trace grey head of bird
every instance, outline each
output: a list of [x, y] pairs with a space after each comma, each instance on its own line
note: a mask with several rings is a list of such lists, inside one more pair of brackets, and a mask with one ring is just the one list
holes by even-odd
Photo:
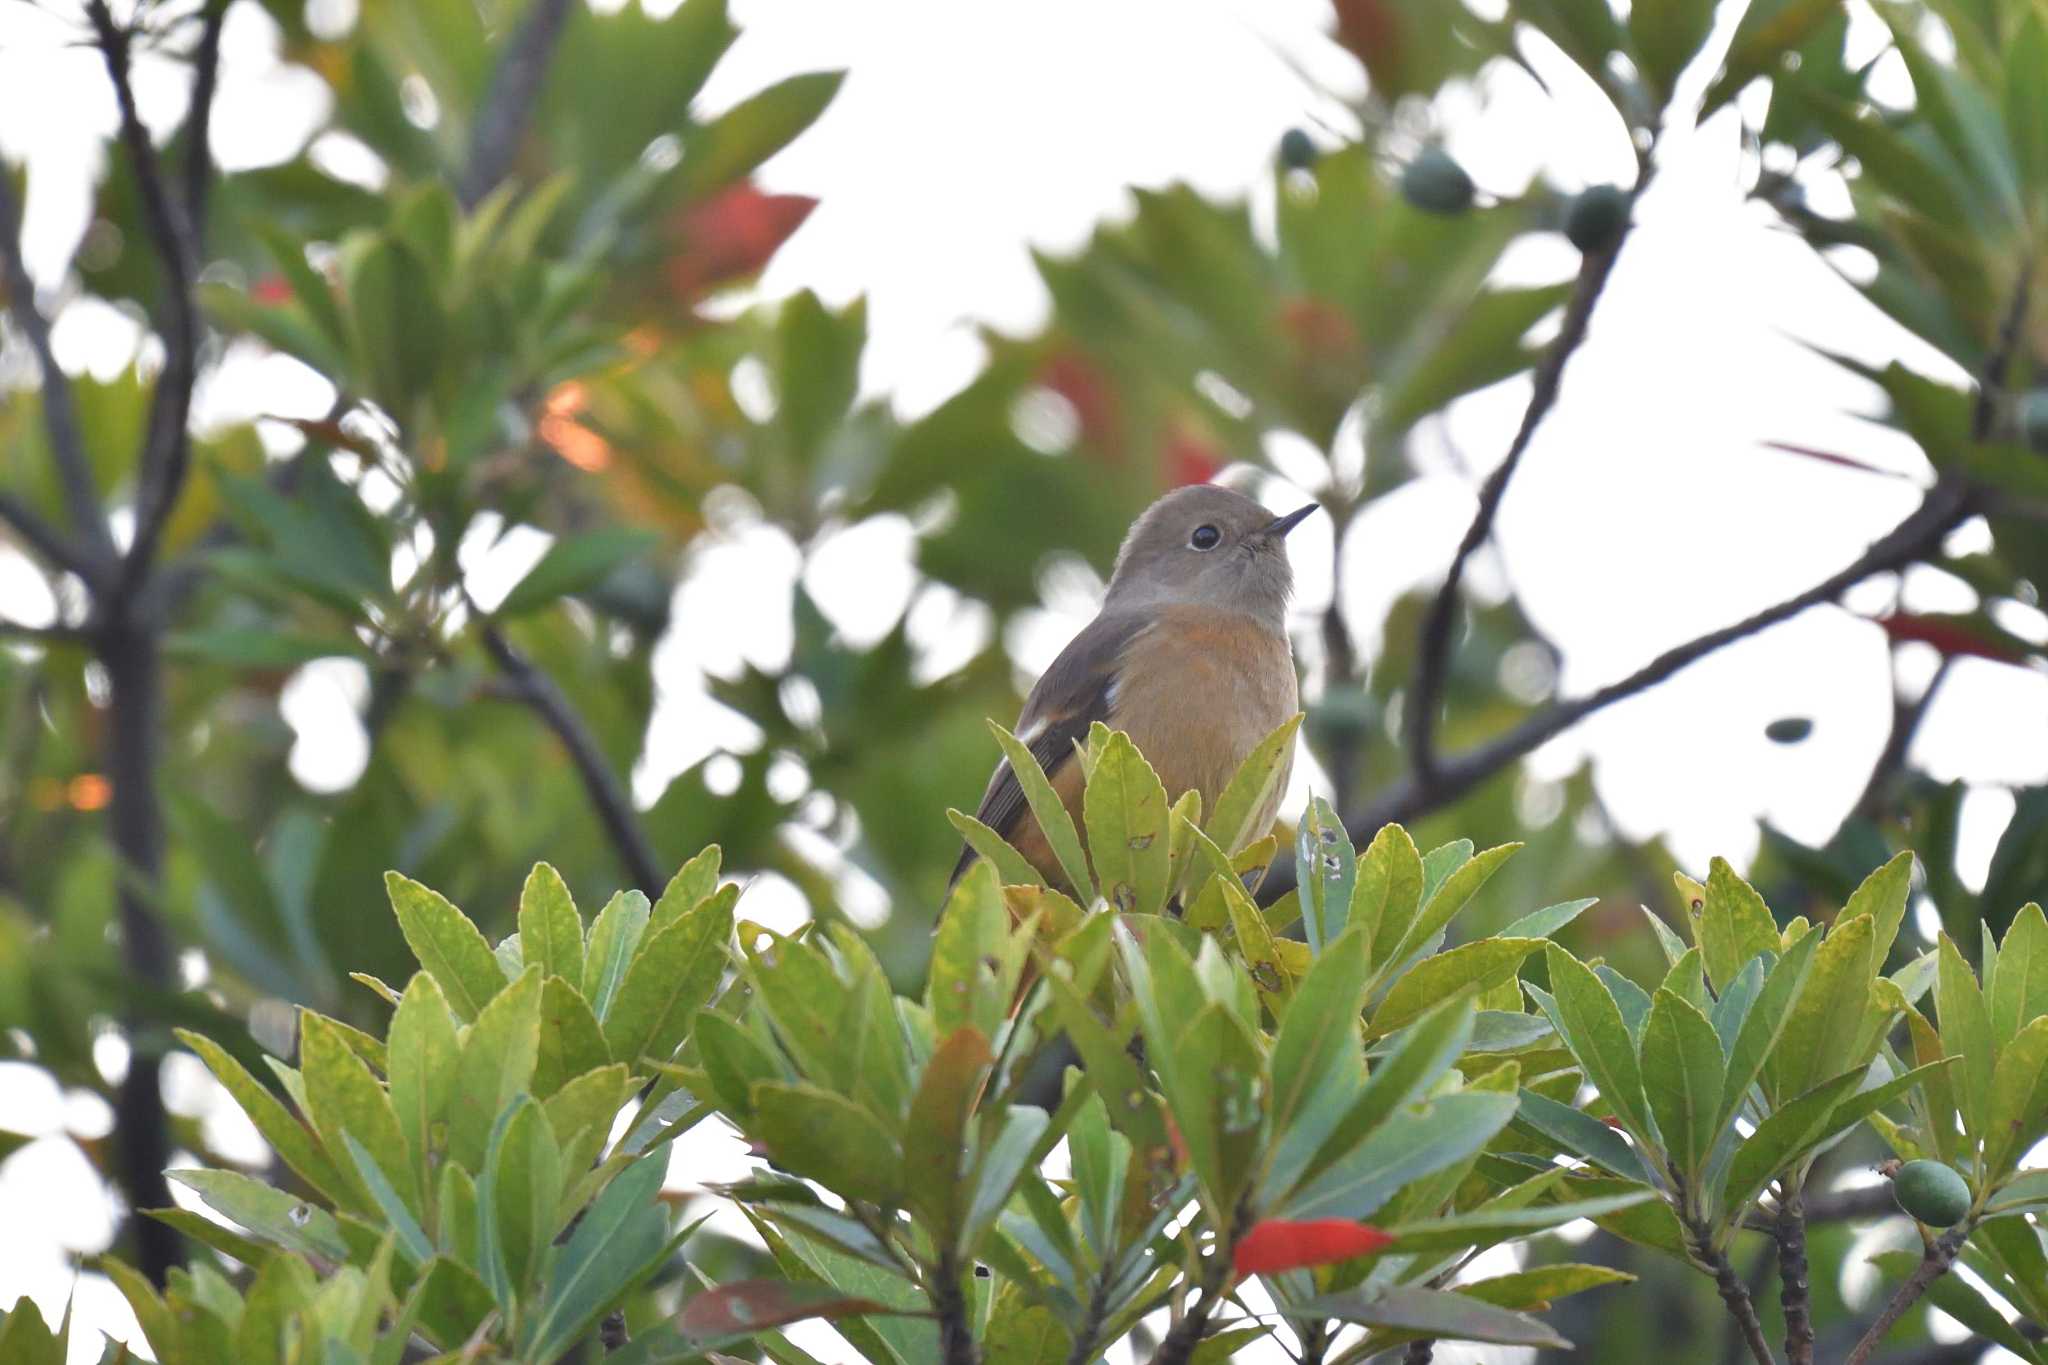
[[1318, 506], [1313, 503], [1280, 517], [1246, 495], [1212, 484], [1181, 487], [1159, 498], [1133, 524], [1120, 549], [1104, 603], [1105, 610], [1172, 605], [1208, 606], [1251, 616], [1275, 632], [1282, 632], [1293, 579], [1284, 538]]

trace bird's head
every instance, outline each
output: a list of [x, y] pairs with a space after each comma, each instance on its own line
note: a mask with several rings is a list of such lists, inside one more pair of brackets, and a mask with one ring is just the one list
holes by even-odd
[[1313, 503], [1280, 517], [1244, 494], [1217, 485], [1184, 486], [1161, 497], [1137, 519], [1122, 544], [1108, 590], [1106, 608], [1151, 605], [1205, 605], [1249, 614], [1276, 631], [1282, 630], [1293, 580], [1284, 539], [1318, 505]]

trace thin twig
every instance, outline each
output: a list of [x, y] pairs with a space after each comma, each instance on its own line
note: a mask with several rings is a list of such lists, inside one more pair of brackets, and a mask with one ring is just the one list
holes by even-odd
[[1894, 778], [1903, 771], [1914, 739], [1953, 665], [1953, 656], [1943, 656], [1935, 672], [1919, 696], [1910, 702], [1894, 695], [1891, 723], [1886, 742], [1873, 766], [1862, 793], [1854, 809], [1861, 816], [1869, 818], [1877, 812]]
[[596, 739], [571, 702], [555, 681], [517, 649], [490, 619], [482, 614], [471, 600], [469, 607], [476, 617], [482, 642], [500, 673], [516, 688], [519, 698], [536, 712], [561, 741], [579, 772], [585, 788], [636, 887], [649, 896], [659, 895], [664, 882], [658, 859], [633, 810], [629, 796], [610, 767]]
[[[163, 334], [166, 361], [153, 390], [137, 484], [135, 534], [121, 567], [122, 589], [131, 588], [153, 561], [157, 543], [184, 480], [190, 451], [187, 427], [201, 331], [193, 292], [198, 247], [186, 206], [170, 193], [160, 155], [139, 117], [130, 77], [130, 33], [117, 24], [104, 0], [91, 0], [86, 8], [114, 88], [119, 115], [119, 135], [140, 191], [147, 226], [165, 275]], [[204, 135], [211, 119], [195, 105], [189, 126], [195, 136]], [[195, 96], [203, 90], [210, 96], [215, 78], [202, 69], [195, 78]], [[199, 57], [218, 61], [218, 37], [209, 44], [203, 38]], [[208, 158], [204, 147], [193, 147], [190, 154], [201, 164]], [[217, 15], [209, 13], [208, 24], [219, 23]]]
[[523, 22], [507, 44], [496, 67], [474, 127], [459, 196], [464, 207], [473, 208], [507, 175], [517, 152], [561, 34], [573, 7], [572, 0], [533, 0]]
[[184, 197], [191, 240], [196, 250], [204, 242], [209, 194], [213, 179], [210, 132], [218, 78], [220, 41], [228, 5], [227, 0], [210, 0], [204, 16], [200, 38], [194, 53], [195, 72], [184, 169]]
[[[1435, 746], [1436, 713], [1443, 699], [1462, 580], [1471, 558], [1488, 539], [1505, 492], [1538, 428], [1556, 404], [1565, 367], [1585, 340], [1593, 314], [1616, 263], [1628, 230], [1626, 224], [1605, 247], [1585, 253], [1561, 326], [1532, 373], [1532, 391], [1506, 456], [1481, 485], [1474, 514], [1424, 620], [1415, 675], [1408, 693], [1405, 728], [1413, 781], [1425, 789], [1433, 785], [1437, 769]], [[1637, 182], [1629, 197], [1630, 214], [1650, 181], [1652, 164], [1646, 151], [1640, 160]]]
[[1235, 1245], [1248, 1220], [1248, 1209], [1241, 1203], [1227, 1232], [1219, 1231], [1210, 1259], [1198, 1284], [1199, 1295], [1162, 1340], [1151, 1358], [1150, 1365], [1188, 1365], [1206, 1333], [1216, 1308], [1226, 1295]]
[[21, 250], [21, 211], [8, 176], [0, 172], [0, 281], [13, 317], [29, 343], [41, 373], [40, 406], [67, 513], [78, 542], [68, 541], [31, 509], [11, 496], [0, 499], [0, 518], [10, 523], [41, 555], [95, 585], [117, 553], [101, 509], [69, 377], [54, 360], [49, 323], [39, 309]]
[[[1652, 687], [1720, 649], [1840, 597], [1848, 588], [1880, 573], [1898, 570], [1934, 552], [1946, 535], [1972, 512], [1972, 499], [1966, 485], [1946, 480], [1937, 483], [1918, 507], [1847, 566], [1804, 591], [1734, 623], [1667, 650], [1630, 675], [1582, 697], [1552, 704], [1498, 737], [1438, 764], [1435, 780], [1426, 786], [1412, 779], [1393, 784], [1365, 809], [1345, 815], [1353, 841], [1364, 842], [1387, 822], [1401, 822], [1442, 807], [1589, 716]], [[1282, 859], [1259, 889], [1259, 899], [1267, 904], [1295, 886], [1291, 862]]]
[[1921, 1261], [1859, 1340], [1843, 1365], [1864, 1365], [1889, 1331], [1924, 1294], [1931, 1284], [1949, 1272], [1974, 1225], [1974, 1219], [1958, 1225], [1928, 1243]]
[[1811, 1318], [1811, 1301], [1802, 1192], [1796, 1178], [1788, 1177], [1780, 1203], [1775, 1228], [1780, 1284], [1780, 1300], [1785, 1322], [1785, 1346], [1788, 1365], [1813, 1365], [1815, 1338]]
[[22, 541], [57, 568], [75, 573], [91, 588], [101, 577], [100, 566], [82, 551], [28, 504], [10, 493], [0, 492], [0, 522], [12, 528]]

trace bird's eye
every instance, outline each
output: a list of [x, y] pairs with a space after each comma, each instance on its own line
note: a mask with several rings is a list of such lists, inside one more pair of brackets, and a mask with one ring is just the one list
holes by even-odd
[[1212, 549], [1221, 541], [1220, 533], [1215, 526], [1205, 524], [1198, 527], [1192, 532], [1189, 543], [1195, 550], [1204, 551]]

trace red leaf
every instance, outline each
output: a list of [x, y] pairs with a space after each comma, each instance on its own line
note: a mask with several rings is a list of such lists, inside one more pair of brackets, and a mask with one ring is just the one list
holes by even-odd
[[1038, 379], [1043, 386], [1065, 399], [1075, 412], [1083, 441], [1109, 451], [1116, 449], [1116, 393], [1108, 377], [1093, 361], [1077, 350], [1062, 349], [1048, 356], [1041, 366]]
[[294, 290], [281, 274], [271, 273], [260, 277], [251, 285], [250, 294], [255, 301], [268, 305], [279, 305], [290, 301], [294, 296]]
[[1393, 1244], [1394, 1239], [1375, 1226], [1338, 1219], [1298, 1220], [1269, 1219], [1257, 1223], [1236, 1245], [1233, 1262], [1237, 1275], [1267, 1274], [1344, 1260], [1378, 1251]]
[[1943, 616], [1896, 613], [1878, 619], [1878, 623], [1893, 643], [1910, 641], [1930, 644], [1947, 657], [1972, 656], [2008, 663], [2019, 663], [2022, 656], [2017, 652], [1986, 637], [1960, 618]]
[[675, 1319], [675, 1327], [688, 1338], [704, 1341], [749, 1334], [809, 1318], [833, 1318], [859, 1314], [893, 1312], [884, 1304], [847, 1295], [826, 1285], [808, 1285], [769, 1279], [735, 1281], [697, 1295], [682, 1307]]
[[1161, 470], [1166, 486], [1171, 487], [1211, 482], [1224, 466], [1223, 454], [1216, 445], [1187, 423], [1175, 419], [1170, 426], [1160, 452]]
[[818, 202], [809, 196], [766, 194], [750, 183], [743, 181], [685, 208], [671, 222], [675, 250], [665, 269], [670, 287], [683, 301], [693, 301], [711, 288], [758, 274], [781, 245], [801, 226]]
[[1764, 445], [1770, 449], [1885, 477], [1897, 478], [1906, 477], [1895, 471], [1886, 469], [1855, 458], [1796, 444], [1778, 441], [1764, 441]]

